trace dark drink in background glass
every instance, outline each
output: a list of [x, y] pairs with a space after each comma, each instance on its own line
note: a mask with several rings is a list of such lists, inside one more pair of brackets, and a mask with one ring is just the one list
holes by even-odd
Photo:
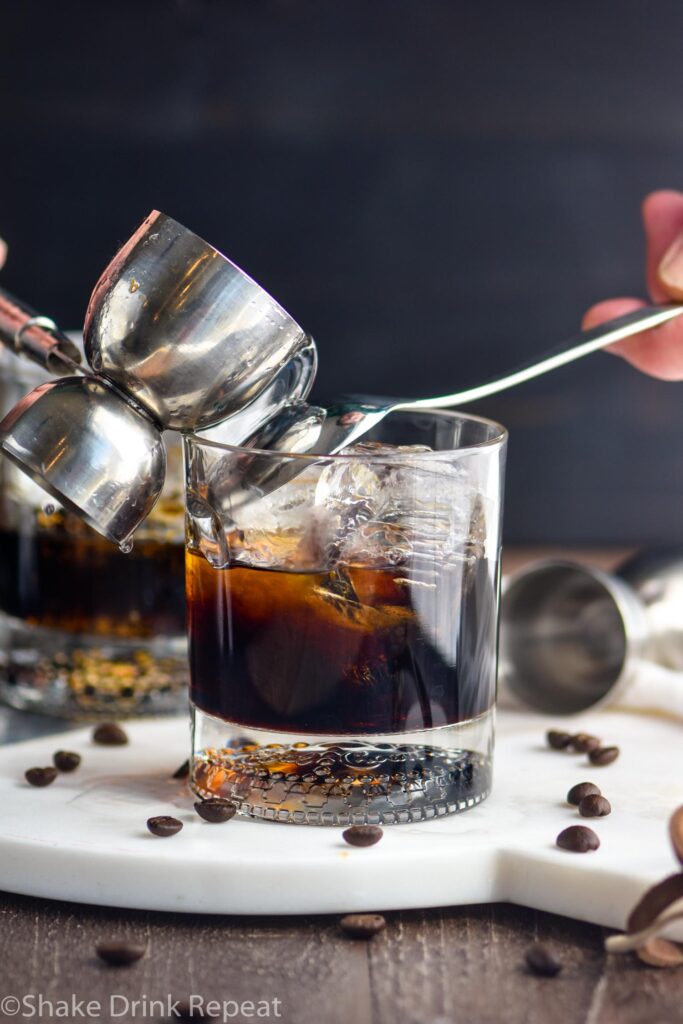
[[[184, 581], [184, 510], [180, 443], [171, 437], [167, 446], [169, 470], [165, 492], [149, 520], [138, 530], [132, 550], [127, 555], [61, 507], [7, 459], [0, 458], [0, 697], [11, 705], [69, 717], [91, 717], [179, 710], [186, 706], [187, 680]], [[44, 372], [5, 353], [0, 353], [0, 413], [14, 405], [25, 392], [46, 378]]]
[[[125, 555], [75, 516], [60, 510], [48, 514], [35, 509], [33, 523], [26, 520], [14, 530], [0, 528], [0, 610], [32, 625], [106, 637], [150, 639], [167, 634], [176, 635], [184, 631], [185, 611], [183, 572], [184, 543], [177, 535], [166, 540], [148, 535], [136, 542], [131, 552]], [[172, 510], [176, 519], [183, 516], [182, 509], [178, 507]]]

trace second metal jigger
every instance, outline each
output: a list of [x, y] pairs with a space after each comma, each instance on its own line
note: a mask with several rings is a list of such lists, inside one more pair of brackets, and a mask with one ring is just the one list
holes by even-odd
[[[501, 603], [500, 677], [523, 703], [548, 714], [574, 714], [608, 701], [619, 699], [643, 676], [646, 705], [670, 712], [682, 706], [680, 700], [673, 700], [667, 684], [665, 694], [657, 693], [657, 681], [651, 672], [642, 676], [649, 664], [680, 673], [683, 669], [683, 548], [674, 548], [645, 552], [619, 566], [612, 575], [589, 566], [566, 560], [544, 560], [517, 571], [505, 582]], [[681, 690], [678, 678], [674, 690]]]
[[[110, 262], [94, 289], [86, 315], [84, 334], [86, 355], [94, 373], [84, 373], [41, 385], [24, 398], [0, 423], [0, 448], [42, 487], [112, 541], [124, 545], [157, 500], [165, 478], [165, 455], [161, 437], [163, 429], [199, 430], [239, 413], [268, 394], [275, 396], [277, 381], [285, 391], [267, 412], [272, 413], [284, 400], [305, 398], [313, 382], [317, 361], [314, 343], [271, 296], [217, 250], [164, 214], [154, 211]], [[28, 318], [17, 305], [15, 338], [25, 347], [36, 334], [39, 361], [55, 370], [62, 365], [79, 372], [55, 327], [40, 318]]]

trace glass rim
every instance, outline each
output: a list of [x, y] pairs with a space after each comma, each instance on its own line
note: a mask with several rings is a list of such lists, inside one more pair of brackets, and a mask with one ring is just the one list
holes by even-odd
[[375, 455], [366, 452], [326, 453], [298, 453], [248, 447], [211, 440], [193, 432], [183, 432], [184, 441], [204, 447], [212, 448], [242, 455], [254, 455], [280, 459], [296, 460], [313, 463], [323, 460], [355, 460], [385, 462], [414, 462], [416, 458], [437, 461], [445, 457], [480, 451], [503, 446], [508, 438], [508, 430], [496, 420], [472, 414], [461, 413], [457, 410], [427, 409], [406, 406], [395, 412], [463, 420], [493, 427], [496, 432], [491, 438], [463, 446], [416, 453], [412, 452], [380, 453]]

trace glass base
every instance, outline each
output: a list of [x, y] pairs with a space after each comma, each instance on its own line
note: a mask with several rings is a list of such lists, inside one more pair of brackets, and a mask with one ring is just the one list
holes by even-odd
[[64, 631], [33, 626], [5, 615], [0, 615], [0, 700], [11, 707], [77, 720], [95, 720], [99, 718], [136, 716], [184, 711], [187, 706], [188, 669], [185, 638], [166, 637], [153, 640], [123, 639], [69, 634]]
[[345, 826], [353, 824], [398, 824], [432, 819], [467, 810], [487, 797], [491, 788], [494, 709], [471, 721], [420, 732], [356, 737], [267, 732], [224, 721], [192, 706], [193, 731], [192, 788], [200, 798], [221, 797], [235, 802], [239, 813], [254, 818], [292, 824]]

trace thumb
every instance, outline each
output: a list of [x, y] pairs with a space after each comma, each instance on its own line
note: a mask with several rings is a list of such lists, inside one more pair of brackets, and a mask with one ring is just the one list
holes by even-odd
[[668, 297], [677, 301], [683, 300], [683, 232], [674, 239], [665, 252], [657, 268], [656, 273], [657, 282]]

